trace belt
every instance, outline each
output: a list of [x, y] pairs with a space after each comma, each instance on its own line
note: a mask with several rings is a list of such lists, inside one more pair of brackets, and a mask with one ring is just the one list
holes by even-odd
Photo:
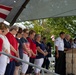
[[63, 51], [57, 50], [60, 52], [65, 52]]

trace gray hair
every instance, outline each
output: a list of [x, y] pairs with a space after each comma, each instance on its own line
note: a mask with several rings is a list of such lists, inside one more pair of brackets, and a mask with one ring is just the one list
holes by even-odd
[[65, 38], [69, 36], [70, 37], [71, 37], [68, 33], [67, 35], [66, 33]]
[[41, 35], [40, 34], [36, 34], [35, 37], [35, 39], [36, 41], [39, 36], [41, 37]]
[[19, 29], [18, 28], [15, 24], [13, 27], [12, 25], [9, 29], [10, 31], [15, 30]]

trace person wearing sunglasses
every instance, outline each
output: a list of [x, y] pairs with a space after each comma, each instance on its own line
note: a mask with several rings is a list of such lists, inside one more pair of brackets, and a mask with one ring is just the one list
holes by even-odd
[[[10, 44], [6, 36], [4, 35], [6, 35], [8, 31], [7, 32], [7, 27], [4, 23], [0, 23], [0, 49], [2, 52], [6, 52], [4, 53], [10, 54]], [[0, 59], [0, 75], [4, 75], [5, 73], [6, 67], [7, 65], [10, 61], [9, 57], [5, 55], [1, 54]]]
[[[5, 62], [1, 59], [3, 59], [3, 55], [1, 53], [0, 56], [0, 75], [4, 75], [5, 71], [4, 72], [5, 68], [5, 67], [2, 66], [4, 65], [3, 62]], [[3, 39], [0, 37], [0, 52], [4, 51], [2, 50], [3, 46]], [[0, 36], [2, 35], [2, 31], [4, 28], [4, 27], [3, 23], [0, 23]]]
[[[24, 29], [23, 31], [23, 35], [21, 39], [20, 39], [22, 43], [23, 56], [23, 60], [29, 62], [29, 57], [31, 57], [31, 55], [30, 44], [27, 39], [29, 32], [29, 30], [28, 29]], [[28, 68], [28, 64], [26, 64], [22, 62], [21, 75], [25, 75]]]

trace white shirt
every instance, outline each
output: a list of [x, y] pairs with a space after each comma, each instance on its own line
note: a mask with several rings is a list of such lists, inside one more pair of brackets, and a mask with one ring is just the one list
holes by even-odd
[[76, 43], [73, 43], [73, 46], [71, 47], [76, 48]]
[[63, 38], [62, 40], [59, 36], [55, 41], [55, 46], [59, 47], [58, 48], [58, 51], [64, 51], [64, 43]]
[[[4, 39], [3, 40], [3, 44], [2, 51], [6, 50], [7, 49], [10, 54], [10, 44], [6, 36], [0, 35], [0, 38]], [[9, 63], [10, 59], [9, 61], [9, 57], [7, 60], [7, 63]]]

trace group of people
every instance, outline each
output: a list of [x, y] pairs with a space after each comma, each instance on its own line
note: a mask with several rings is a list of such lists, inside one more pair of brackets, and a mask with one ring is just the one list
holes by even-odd
[[[50, 45], [48, 44], [47, 43], [48, 47], [48, 52], [47, 49], [44, 43], [42, 42], [41, 41], [41, 35], [39, 34], [35, 34], [37, 33], [33, 30], [30, 30], [30, 31], [27, 29], [25, 29], [21, 30], [23, 29], [16, 26], [13, 26], [9, 27], [3, 23], [1, 21], [0, 26], [0, 52], [4, 52], [13, 56], [23, 59], [23, 60], [28, 62], [33, 63], [36, 65], [41, 67], [44, 61], [45, 56], [51, 56], [49, 55], [50, 53]], [[2, 54], [0, 54], [0, 75], [19, 75], [19, 69], [21, 69], [21, 71], [20, 75], [31, 75], [33, 68], [33, 67], [25, 63], [19, 61], [15, 59], [14, 59]], [[40, 69], [36, 68], [34, 69], [35, 75], [40, 75]]]
[[[43, 40], [40, 34], [35, 34], [37, 33], [33, 30], [23, 29], [18, 27], [14, 25], [14, 26], [9, 27], [3, 23], [1, 21], [0, 26], [0, 52], [4, 52], [11, 55], [16, 57], [19, 58], [23, 59], [23, 60], [34, 64], [38, 66], [43, 67], [47, 69], [49, 69], [49, 66], [50, 62], [48, 58], [51, 57], [51, 44], [49, 41], [46, 45], [46, 37], [43, 37]], [[76, 48], [76, 38], [73, 40], [72, 40], [70, 35], [68, 34], [63, 33], [65, 32], [60, 32], [59, 36], [55, 41], [55, 72], [61, 75], [66, 75], [66, 66], [65, 55], [66, 57], [65, 51], [67, 51], [71, 49], [72, 48]], [[13, 58], [11, 58], [5, 55], [1, 54], [0, 55], [0, 75], [18, 75], [19, 73], [19, 69], [21, 69], [21, 71], [20, 75], [31, 75], [33, 70], [33, 67], [25, 63], [19, 61]], [[40, 75], [40, 69], [36, 68], [34, 68], [35, 75]]]
[[66, 59], [66, 55], [65, 51], [67, 51], [71, 49], [72, 48], [76, 48], [76, 38], [73, 40], [72, 40], [70, 35], [68, 34], [63, 33], [65, 32], [60, 32], [59, 36], [55, 41], [55, 51], [56, 49], [55, 56], [55, 72], [61, 75], [66, 75], [66, 61], [65, 57]]

